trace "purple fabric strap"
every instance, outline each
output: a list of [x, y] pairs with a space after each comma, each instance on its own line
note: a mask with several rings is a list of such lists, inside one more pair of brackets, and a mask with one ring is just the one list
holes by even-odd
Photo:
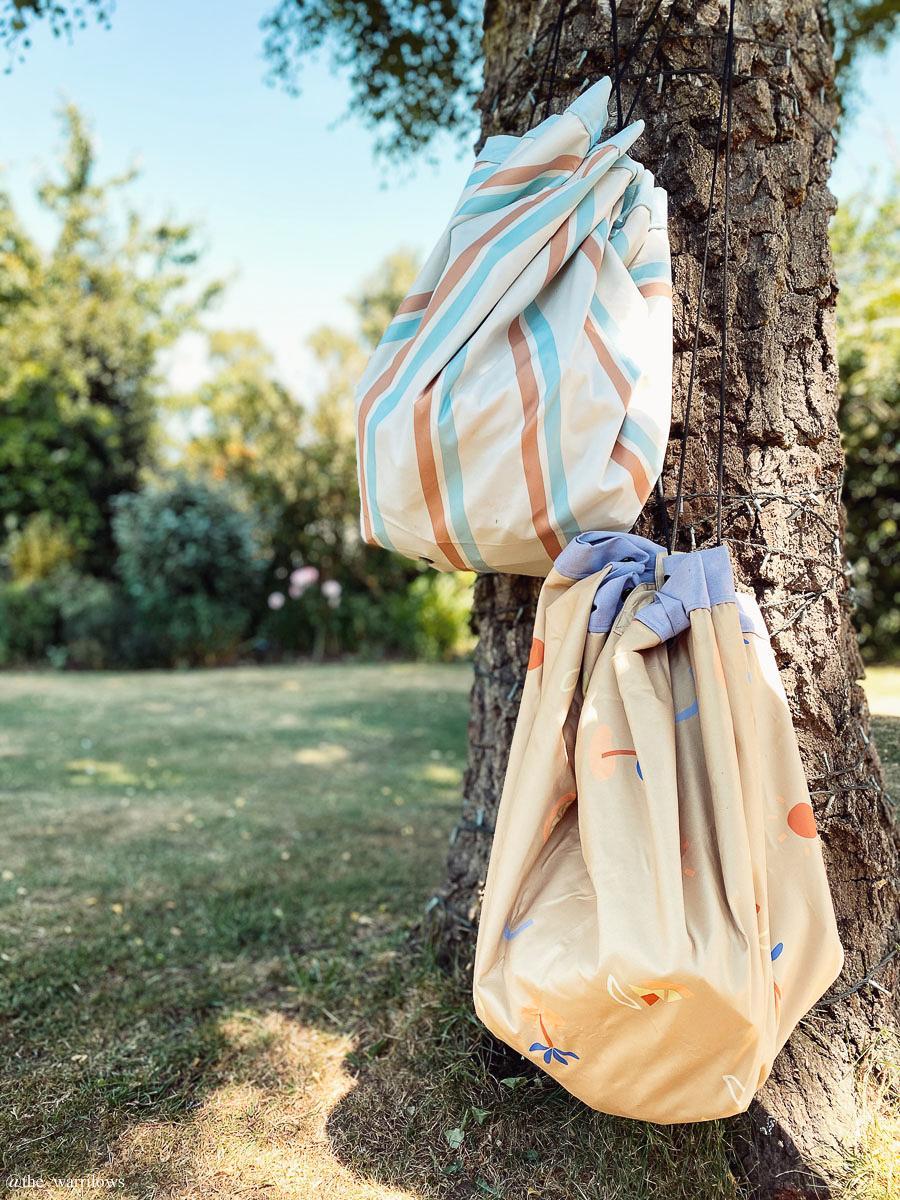
[[[610, 568], [595, 594], [589, 626], [590, 632], [605, 633], [611, 629], [622, 606], [625, 593], [640, 583], [655, 583], [657, 558], [666, 553], [663, 547], [634, 534], [590, 532], [578, 535], [562, 552], [554, 563], [557, 572], [576, 581]], [[664, 640], [674, 637], [688, 628], [690, 611], [724, 603], [736, 603], [735, 587], [727, 547], [720, 546], [687, 554], [671, 556], [665, 562], [666, 579], [651, 601], [635, 617]], [[752, 631], [749, 615], [739, 609], [744, 630]]]

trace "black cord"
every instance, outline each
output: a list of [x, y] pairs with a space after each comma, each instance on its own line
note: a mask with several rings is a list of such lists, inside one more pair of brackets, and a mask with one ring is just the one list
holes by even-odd
[[[662, 0], [657, 0], [648, 17], [637, 34], [620, 70], [616, 63], [614, 81], [618, 96], [620, 92], [621, 83], [625, 78], [637, 52], [641, 48], [662, 4]], [[621, 112], [619, 110], [618, 129], [622, 128], [623, 124]], [[634, 107], [633, 102], [625, 119], [625, 124], [630, 118], [630, 114]], [[614, 12], [614, 0], [611, 0], [611, 12]], [[666, 25], [670, 19], [672, 15], [671, 10]]]
[[616, 0], [610, 0], [611, 21], [612, 57], [616, 103], [617, 123], [617, 132], [623, 128], [623, 116], [621, 92], [621, 74], [619, 70], [618, 21]]
[[675, 12], [676, 5], [674, 0], [655, 43], [653, 50], [637, 86], [630, 105], [624, 119], [624, 123], [628, 124], [642, 93], [645, 84], [654, 63], [659, 53], [667, 31]]
[[689, 376], [679, 449], [679, 458], [673, 518], [668, 545], [669, 553], [674, 553], [684, 498], [684, 476], [694, 388], [695, 383], [701, 319], [708, 264], [712, 218], [722, 141], [722, 126], [731, 74], [729, 46], [733, 52], [733, 36], [735, 5], [736, 0], [731, 0], [729, 12], [729, 37], [726, 41], [726, 52], [722, 71], [718, 117], [705, 228], [700, 280], [695, 311]]
[[552, 64], [544, 113], [544, 120], [549, 117], [555, 89], [559, 51], [560, 50], [561, 36], [565, 18], [567, 4], [567, 0], [561, 0], [554, 35], [554, 41], [552, 53]]

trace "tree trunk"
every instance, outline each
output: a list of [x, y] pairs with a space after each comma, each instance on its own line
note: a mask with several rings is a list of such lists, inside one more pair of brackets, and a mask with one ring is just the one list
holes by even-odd
[[[810, 781], [846, 955], [845, 975], [790, 1040], [748, 1118], [733, 1121], [735, 1154], [759, 1197], [824, 1196], [841, 1176], [859, 1124], [858, 1061], [870, 1052], [877, 1031], [897, 1026], [888, 992], [898, 959], [881, 964], [897, 941], [890, 929], [897, 910], [897, 853], [859, 678], [861, 667], [848, 611], [839, 498], [843, 462], [838, 428], [834, 334], [835, 284], [827, 238], [833, 199], [827, 188], [837, 110], [829, 29], [815, 0], [747, 0], [737, 8], [731, 203], [730, 327], [725, 466], [725, 533], [739, 582], [753, 589], [770, 627]], [[635, 151], [669, 191], [675, 298], [675, 397], [672, 439], [680, 435], [715, 134], [727, 7], [724, 2], [687, 6], [673, 15], [634, 113], [648, 122]], [[530, 640], [538, 583], [521, 577], [486, 576], [477, 581], [474, 621], [478, 635], [463, 818], [454, 834], [439, 937], [457, 961], [468, 961]], [[488, 0], [485, 16], [485, 80], [482, 133], [523, 132], [535, 97], [542, 102], [541, 75], [559, 7], [553, 0]], [[685, 514], [680, 549], [712, 541], [720, 341], [721, 221], [715, 215], [687, 461]], [[552, 110], [558, 111], [590, 80], [612, 71], [608, 5], [584, 0], [566, 6]], [[622, 84], [627, 108], [670, 6], [665, 2]], [[619, 60], [623, 62], [653, 4], [642, 0], [619, 16]], [[652, 499], [638, 532], [662, 541], [661, 506]], [[677, 447], [673, 441], [662, 481], [671, 512]], [[544, 34], [530, 57], [525, 49]]]

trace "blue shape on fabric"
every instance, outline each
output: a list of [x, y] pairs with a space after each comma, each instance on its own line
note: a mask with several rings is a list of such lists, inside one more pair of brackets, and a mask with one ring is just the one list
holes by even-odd
[[771, 958], [774, 962], [781, 954], [784, 948], [783, 942], [779, 942], [773, 948], [771, 952]]
[[533, 919], [528, 919], [514, 929], [510, 927], [508, 922], [504, 924], [503, 935], [504, 939], [508, 941], [513, 939], [535, 923]]

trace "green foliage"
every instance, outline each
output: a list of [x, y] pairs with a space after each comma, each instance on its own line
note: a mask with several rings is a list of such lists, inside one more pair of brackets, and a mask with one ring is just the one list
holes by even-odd
[[475, 641], [470, 625], [470, 617], [474, 575], [461, 573], [441, 574], [431, 572], [421, 576], [411, 585], [410, 594], [417, 607], [415, 626], [416, 630], [416, 648], [418, 656], [428, 661], [453, 661], [471, 652]]
[[261, 563], [254, 533], [254, 515], [236, 505], [228, 490], [180, 477], [171, 484], [116, 498], [114, 528], [119, 553], [118, 570], [143, 632], [155, 642], [157, 663], [196, 664], [219, 661], [235, 651], [247, 629], [254, 602], [258, 603]]
[[59, 0], [0, 0], [0, 44], [5, 46], [22, 60], [31, 43], [30, 32], [35, 21], [45, 20], [54, 37], [65, 36], [71, 38], [76, 29], [85, 29], [88, 23], [88, 14], [92, 12], [99, 25], [109, 28], [111, 14], [114, 8], [114, 0], [78, 0], [70, 5]]
[[835, 29], [835, 59], [839, 79], [852, 67], [859, 52], [865, 49], [877, 52], [885, 50], [892, 36], [900, 25], [900, 8], [895, 0], [827, 0], [827, 10]]
[[0, 665], [5, 666], [48, 662], [48, 651], [60, 642], [61, 632], [58, 607], [52, 583], [44, 579], [27, 583], [17, 582], [0, 586]]
[[32, 514], [21, 528], [14, 531], [6, 542], [5, 555], [13, 580], [27, 583], [46, 578], [71, 561], [75, 555], [70, 538], [64, 526], [49, 514], [44, 512]]
[[82, 575], [66, 566], [51, 575], [30, 584], [12, 583], [0, 587], [0, 665], [49, 664], [55, 667], [101, 669], [158, 665], [154, 647], [144, 633], [122, 588], [115, 583]]
[[313, 585], [296, 598], [284, 595], [284, 606], [270, 612], [259, 628], [260, 645], [269, 653], [310, 655], [318, 659], [343, 655], [415, 658], [432, 662], [450, 662], [466, 656], [475, 644], [469, 626], [472, 577], [464, 575], [443, 575], [430, 570], [418, 576], [410, 585], [376, 596], [360, 591], [343, 595], [339, 603], [330, 603], [320, 587]]
[[136, 490], [142, 470], [151, 462], [159, 380], [157, 370], [158, 354], [190, 326], [218, 289], [190, 289], [196, 260], [190, 227], [167, 224], [147, 226], [130, 210], [117, 223], [110, 208], [133, 178], [133, 173], [97, 183], [94, 147], [80, 114], [71, 106], [62, 114], [68, 143], [59, 180], [45, 180], [38, 193], [41, 204], [55, 218], [58, 236], [46, 253], [24, 232], [7, 195], [0, 190], [0, 521], [9, 533], [21, 528], [33, 514], [42, 513], [64, 530], [85, 567], [107, 576], [112, 567], [111, 500], [118, 493]]
[[897, 536], [900, 529], [900, 490], [897, 465], [900, 440], [900, 176], [881, 200], [873, 200], [871, 193], [861, 194], [840, 207], [832, 228], [832, 245], [842, 290], [838, 306], [838, 339], [841, 397], [840, 419], [847, 457], [844, 497], [847, 513], [847, 554], [853, 570], [853, 587], [862, 651], [867, 660], [896, 659], [900, 653], [900, 555]]
[[467, 133], [472, 129], [477, 88], [482, 4], [475, 0], [372, 0], [350, 3], [340, 0], [280, 0], [263, 20], [264, 53], [270, 64], [270, 75], [293, 92], [299, 91], [300, 63], [306, 56], [327, 46], [331, 51], [334, 68], [347, 71], [352, 97], [351, 106], [376, 133], [376, 149], [393, 157], [421, 149], [439, 129]]

